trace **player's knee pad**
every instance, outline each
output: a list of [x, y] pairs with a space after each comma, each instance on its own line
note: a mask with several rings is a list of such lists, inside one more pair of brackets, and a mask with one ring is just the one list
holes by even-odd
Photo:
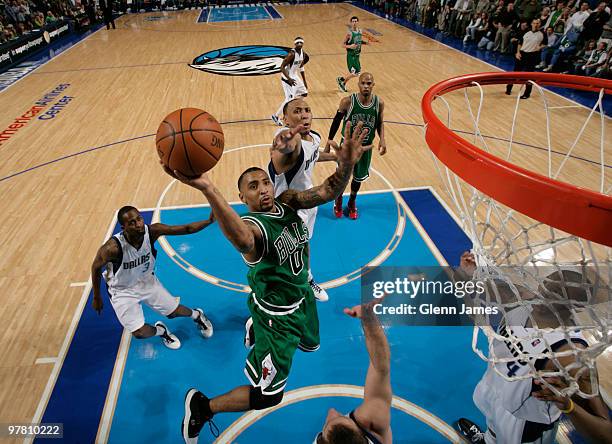
[[250, 387], [249, 400], [250, 408], [255, 410], [259, 410], [275, 406], [281, 402], [284, 394], [284, 392], [282, 391], [273, 395], [264, 395], [262, 392], [260, 387]]

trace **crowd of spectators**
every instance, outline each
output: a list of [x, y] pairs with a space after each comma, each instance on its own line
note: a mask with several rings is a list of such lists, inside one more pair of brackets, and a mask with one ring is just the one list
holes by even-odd
[[537, 69], [546, 72], [559, 72], [612, 79], [612, 21], [609, 1], [588, 0], [396, 0], [365, 0], [365, 4], [378, 10], [388, 18], [400, 18], [460, 39], [467, 45], [476, 45], [479, 50], [511, 54], [515, 57], [515, 70], [529, 71]]
[[0, 44], [14, 40], [29, 32], [42, 29], [46, 25], [50, 24], [62, 19], [75, 20], [81, 17], [88, 17], [94, 21], [98, 20], [98, 13], [92, 0], [83, 0], [81, 4], [75, 5], [69, 0], [0, 0]]

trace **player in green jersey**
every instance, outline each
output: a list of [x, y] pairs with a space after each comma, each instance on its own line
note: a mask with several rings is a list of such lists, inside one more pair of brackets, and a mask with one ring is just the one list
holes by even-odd
[[361, 51], [361, 46], [364, 44], [369, 44], [368, 40], [364, 40], [361, 29], [358, 27], [359, 21], [358, 17], [354, 16], [350, 18], [350, 28], [345, 37], [343, 45], [347, 52], [347, 63], [348, 73], [343, 77], [338, 77], [337, 80], [338, 86], [341, 91], [347, 92], [346, 85], [349, 80], [360, 75], [361, 71], [360, 57]]
[[[244, 371], [251, 384], [240, 386], [227, 393], [210, 399], [196, 389], [189, 389], [185, 399], [185, 415], [181, 426], [185, 443], [195, 443], [204, 424], [210, 421], [215, 413], [244, 411], [272, 407], [281, 401], [295, 351], [299, 348], [304, 351], [316, 351], [319, 346], [318, 320], [314, 295], [308, 281], [308, 230], [296, 211], [321, 205], [336, 198], [348, 184], [353, 167], [367, 147], [362, 144], [366, 134], [362, 122], [355, 125], [347, 124], [342, 145], [337, 149], [338, 169], [321, 184], [304, 191], [287, 190], [274, 199], [274, 187], [268, 174], [260, 168], [252, 167], [243, 172], [238, 181], [240, 200], [247, 205], [249, 212], [241, 218], [230, 206], [205, 173], [192, 180], [176, 172], [166, 171], [183, 182], [201, 191], [207, 199], [224, 235], [241, 254], [249, 267], [248, 280], [252, 291], [248, 300], [248, 307], [251, 314], [254, 344], [249, 353]], [[271, 149], [285, 151], [290, 145], [294, 150], [301, 142], [302, 125], [277, 134]]]
[[[331, 126], [325, 151], [329, 152], [331, 146], [335, 145], [333, 140], [342, 120], [344, 129], [348, 121], [353, 125], [360, 120], [368, 131], [363, 143], [371, 149], [377, 131], [379, 136], [378, 151], [381, 156], [387, 152], [384, 131], [384, 101], [372, 93], [375, 83], [372, 74], [365, 72], [359, 76], [359, 94], [355, 93], [342, 99]], [[368, 148], [355, 166], [351, 183], [351, 191], [347, 207], [349, 218], [354, 220], [358, 218], [358, 213], [356, 205], [356, 197], [362, 182], [368, 179], [372, 155], [372, 150]], [[342, 201], [342, 193], [335, 201], [334, 210], [335, 217], [339, 218], [343, 216]]]

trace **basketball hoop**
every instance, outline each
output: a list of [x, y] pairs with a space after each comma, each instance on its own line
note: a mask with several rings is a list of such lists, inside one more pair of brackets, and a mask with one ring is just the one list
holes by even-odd
[[[474, 330], [473, 349], [483, 359], [493, 364], [497, 372], [508, 380], [562, 376], [570, 384], [561, 392], [549, 385], [555, 392], [589, 397], [597, 395], [597, 384], [592, 384], [593, 391], [586, 393], [579, 388], [577, 381], [588, 370], [592, 383], [596, 381], [595, 360], [612, 342], [611, 308], [612, 304], [612, 187], [606, 175], [605, 128], [609, 123], [604, 114], [603, 99], [612, 94], [612, 81], [587, 77], [529, 72], [502, 73], [481, 73], [452, 78], [433, 85], [422, 98], [422, 111], [425, 124], [425, 138], [445, 188], [463, 227], [472, 242], [477, 267], [473, 278], [502, 284], [511, 297], [500, 297], [497, 291], [487, 291], [486, 302], [500, 307], [506, 322], [509, 311], [522, 307], [532, 327], [518, 336], [507, 332], [502, 337], [490, 322]], [[501, 117], [492, 114], [509, 112], [498, 105], [504, 101], [489, 101], [496, 107], [484, 119], [485, 87], [496, 86], [497, 95], [501, 94], [500, 85], [515, 84], [523, 86], [528, 83], [534, 86], [534, 97], [525, 102], [517, 96], [512, 117], [507, 119], [508, 135], [500, 139], [499, 134], [485, 135], [483, 129], [489, 120], [495, 123], [494, 131], [499, 131]], [[567, 106], [551, 106], [552, 102], [561, 100], [545, 92], [542, 86], [567, 88], [595, 93], [594, 105], [583, 120], [581, 111], [574, 111], [571, 122], [551, 122], [551, 111]], [[538, 328], [541, 319], [534, 315], [536, 306], [544, 306], [554, 314], [557, 336], [561, 335], [572, 346], [563, 352], [552, 351], [550, 329]], [[546, 135], [545, 147], [517, 142], [521, 105], [526, 103], [530, 134]], [[580, 124], [571, 146], [564, 152], [553, 146], [551, 134], [567, 131], [574, 124]], [[516, 376], [499, 370], [503, 365], [518, 361], [530, 367], [528, 373]], [[494, 341], [503, 341], [513, 353], [511, 357], [495, 356]], [[575, 333], [588, 338], [589, 348], [578, 347], [569, 340]], [[534, 363], [541, 359], [552, 361], [556, 367], [555, 371], [544, 371]], [[479, 349], [478, 334], [485, 333], [489, 347], [487, 354]], [[434, 111], [434, 103], [441, 102], [447, 118], [444, 123]], [[565, 176], [585, 180], [588, 173], [591, 187], [565, 180]], [[526, 343], [546, 345], [531, 354], [523, 349]], [[569, 367], [561, 366], [559, 359], [572, 355], [576, 361]], [[458, 98], [454, 91], [462, 90], [466, 106], [456, 107]], [[509, 144], [503, 149], [492, 149], [492, 140]], [[474, 112], [469, 94], [479, 96], [479, 101]], [[451, 117], [463, 124], [462, 129], [451, 127]], [[534, 102], [543, 104], [543, 113], [534, 112]], [[580, 293], [585, 299], [577, 302], [570, 294]], [[538, 117], [546, 122], [534, 130]], [[590, 158], [577, 155], [577, 151], [589, 152]], [[550, 286], [560, 290], [551, 298]], [[571, 320], [559, 313], [571, 312]], [[462, 136], [467, 134], [473, 138], [472, 143]], [[542, 266], [550, 268], [545, 273]]]

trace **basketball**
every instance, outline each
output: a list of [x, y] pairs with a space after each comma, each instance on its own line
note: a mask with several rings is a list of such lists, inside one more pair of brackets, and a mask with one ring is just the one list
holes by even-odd
[[217, 120], [208, 112], [194, 108], [184, 108], [175, 111], [166, 116], [160, 124], [156, 134], [156, 146], [157, 152], [163, 164], [173, 171], [177, 171], [188, 177], [196, 177], [213, 168], [222, 156], [224, 147], [224, 135], [221, 127]]

